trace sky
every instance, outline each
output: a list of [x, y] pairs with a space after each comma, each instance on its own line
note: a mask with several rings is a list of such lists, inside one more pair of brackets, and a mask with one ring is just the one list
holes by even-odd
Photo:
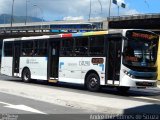
[[[46, 20], [46, 21], [63, 20], [74, 20], [85, 19], [85, 20], [89, 19], [89, 15], [91, 20], [92, 19], [98, 19], [102, 18], [105, 19], [108, 17], [109, 13], [109, 1], [111, 0], [91, 0], [91, 8], [90, 5], [90, 0], [14, 0], [14, 15], [19, 16], [26, 16], [26, 2], [28, 11], [27, 9], [28, 16], [30, 16], [42, 18]], [[159, 8], [160, 4], [160, 0], [116, 0], [118, 1], [118, 5], [113, 4], [111, 4], [111, 11], [110, 16], [118, 16], [118, 12], [119, 14], [120, 15], [128, 15], [141, 14], [156, 13], [160, 13], [160, 9]], [[0, 0], [0, 14], [11, 14], [13, 0]], [[126, 8], [119, 7], [119, 10], [117, 5], [121, 6], [121, 2], [126, 4]]]

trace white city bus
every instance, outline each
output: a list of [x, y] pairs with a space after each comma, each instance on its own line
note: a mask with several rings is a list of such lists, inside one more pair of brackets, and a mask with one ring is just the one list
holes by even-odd
[[29, 82], [33, 79], [43, 80], [47, 80], [49, 82], [64, 82], [69, 83], [82, 84], [86, 86], [90, 91], [97, 91], [102, 86], [115, 86], [119, 89], [117, 90], [126, 91], [131, 87], [156, 87], [157, 68], [156, 63], [157, 57], [158, 43], [159, 37], [154, 33], [149, 31], [139, 30], [111, 30], [109, 31], [101, 31], [81, 33], [50, 35], [31, 37], [27, 37], [8, 39], [4, 39], [3, 44], [2, 54], [1, 73], [10, 76], [21, 77], [24, 82]]

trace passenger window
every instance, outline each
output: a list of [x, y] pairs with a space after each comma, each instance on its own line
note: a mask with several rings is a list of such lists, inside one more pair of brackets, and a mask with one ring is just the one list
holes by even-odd
[[22, 44], [22, 56], [31, 56], [35, 53], [32, 52], [34, 52], [33, 45], [33, 41], [23, 41]]
[[9, 57], [13, 56], [13, 42], [4, 42], [4, 56]]
[[73, 50], [74, 39], [72, 38], [68, 38], [70, 39], [62, 39], [61, 47], [62, 45], [60, 55], [63, 56], [73, 56], [74, 51]]
[[75, 38], [75, 48], [74, 53], [75, 51], [75, 56], [79, 56], [88, 55], [88, 37], [78, 37], [80, 38]]
[[47, 54], [47, 41], [45, 40], [35, 40], [34, 43], [34, 49], [35, 47], [34, 51], [35, 49], [35, 54], [33, 55], [38, 56], [46, 56]]
[[90, 37], [90, 49], [89, 54], [92, 56], [96, 55], [94, 56], [96, 56], [105, 54], [104, 53], [104, 44], [105, 46], [104, 41], [104, 36], [97, 36], [93, 37]]

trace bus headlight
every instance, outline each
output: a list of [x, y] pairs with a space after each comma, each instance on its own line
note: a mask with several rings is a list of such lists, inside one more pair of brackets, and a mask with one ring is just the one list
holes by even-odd
[[130, 73], [128, 71], [124, 70], [124, 73], [130, 77], [133, 78], [135, 77]]

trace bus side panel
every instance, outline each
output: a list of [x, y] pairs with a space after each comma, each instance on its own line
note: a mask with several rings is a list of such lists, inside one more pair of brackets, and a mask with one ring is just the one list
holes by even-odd
[[[88, 71], [92, 70], [96, 71], [100, 78], [100, 85], [105, 85], [105, 67], [106, 63], [105, 65], [106, 59], [105, 57], [83, 57], [83, 58], [80, 64], [81, 64], [82, 68], [82, 77], [84, 81], [86, 75]], [[102, 60], [102, 58], [104, 62], [103, 63], [99, 63], [95, 64], [97, 63], [92, 63], [93, 58], [94, 59], [98, 60]]]
[[13, 57], [2, 57], [1, 69], [1, 73], [5, 75], [12, 76], [12, 72], [13, 62]]
[[[100, 78], [100, 83], [101, 85], [105, 85], [105, 58], [103, 57], [99, 57], [100, 58], [104, 60], [104, 63], [102, 64], [93, 64], [92, 62], [92, 58], [90, 57], [61, 57], [59, 63], [59, 81], [73, 83], [84, 84], [85, 80], [85, 77], [88, 71], [92, 70], [96, 71]], [[94, 57], [97, 59], [98, 57]]]
[[47, 80], [47, 59], [48, 61], [47, 57], [21, 57], [20, 60], [20, 78], [22, 74], [22, 70], [26, 67], [28, 67], [31, 73], [31, 77], [32, 79]]
[[83, 84], [84, 82], [84, 81], [81, 75], [81, 65], [80, 67], [79, 63], [82, 59], [82, 57], [60, 57], [59, 62], [59, 81], [63, 82], [74, 83]]

